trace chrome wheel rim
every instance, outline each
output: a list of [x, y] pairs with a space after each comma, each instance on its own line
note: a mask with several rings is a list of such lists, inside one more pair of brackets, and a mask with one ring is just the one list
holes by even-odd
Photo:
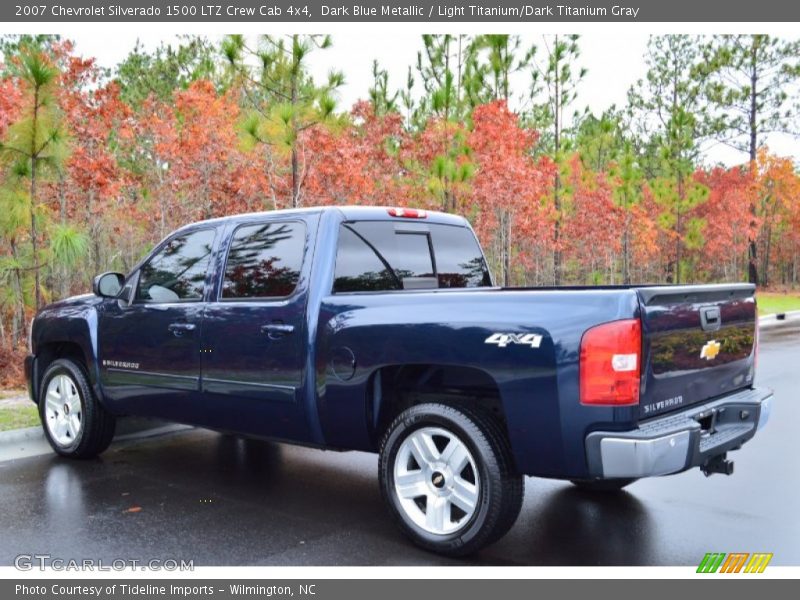
[[48, 384], [45, 399], [45, 424], [52, 439], [61, 447], [67, 447], [73, 444], [80, 434], [82, 426], [82, 407], [77, 385], [73, 379], [67, 375], [61, 374], [52, 378]]
[[451, 534], [464, 528], [470, 521], [478, 507], [480, 484], [476, 463], [466, 444], [453, 433], [445, 429], [437, 427], [426, 427], [413, 431], [401, 444], [396, 457], [393, 473], [395, 493], [400, 507], [410, 521], [427, 532], [439, 535]]

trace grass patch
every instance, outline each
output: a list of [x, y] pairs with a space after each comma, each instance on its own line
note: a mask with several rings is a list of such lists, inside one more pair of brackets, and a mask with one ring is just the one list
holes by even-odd
[[800, 294], [787, 294], [763, 292], [758, 292], [756, 296], [758, 305], [758, 311], [760, 315], [779, 313], [797, 310], [800, 310]]
[[29, 406], [18, 406], [0, 407], [0, 431], [4, 431], [22, 428], [37, 426], [40, 422], [37, 407], [32, 404]]

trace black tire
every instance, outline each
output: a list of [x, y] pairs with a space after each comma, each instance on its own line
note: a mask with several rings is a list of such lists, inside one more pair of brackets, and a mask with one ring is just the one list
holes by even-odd
[[585, 491], [609, 493], [618, 492], [627, 486], [638, 480], [635, 478], [617, 478], [614, 479], [580, 480], [571, 480], [571, 483], [580, 489]]
[[[45, 435], [53, 450], [59, 455], [72, 458], [85, 459], [95, 457], [108, 448], [114, 436], [116, 420], [99, 402], [93, 393], [84, 369], [80, 364], [68, 359], [58, 359], [53, 362], [45, 372], [41, 382], [38, 406], [40, 418]], [[81, 401], [80, 430], [69, 443], [60, 443], [54, 437], [46, 423], [47, 418], [46, 397], [49, 384], [53, 379], [65, 374], [73, 384]]]
[[[415, 405], [401, 413], [389, 427], [381, 442], [379, 466], [380, 487], [393, 519], [404, 533], [416, 544], [424, 549], [448, 556], [463, 556], [471, 554], [496, 541], [507, 533], [518, 517], [522, 504], [524, 492], [524, 477], [516, 472], [507, 439], [497, 421], [490, 414], [436, 403]], [[479, 481], [476, 507], [473, 513], [456, 531], [449, 533], [432, 533], [416, 524], [403, 507], [395, 488], [394, 470], [399, 451], [404, 441], [416, 431], [424, 428], [439, 428], [454, 436], [465, 446], [473, 457], [477, 472], [475, 476]]]

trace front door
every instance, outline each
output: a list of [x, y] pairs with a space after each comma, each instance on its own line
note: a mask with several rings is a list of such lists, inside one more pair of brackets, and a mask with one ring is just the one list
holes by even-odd
[[130, 280], [132, 297], [128, 299], [106, 299], [99, 314], [98, 337], [101, 377], [105, 396], [118, 411], [128, 414], [158, 417], [182, 422], [201, 423], [205, 421], [199, 382], [201, 373], [200, 338], [209, 266], [214, 247], [215, 230], [201, 229], [187, 233], [179, 234], [163, 243]]
[[217, 300], [209, 303], [205, 311], [202, 338], [203, 373], [202, 382], [206, 404], [213, 415], [215, 427], [250, 434], [304, 441], [309, 435], [302, 407], [301, 394], [306, 352], [304, 319], [307, 297], [307, 267], [303, 261], [308, 254], [309, 234], [303, 221], [270, 219], [238, 226], [233, 232]]

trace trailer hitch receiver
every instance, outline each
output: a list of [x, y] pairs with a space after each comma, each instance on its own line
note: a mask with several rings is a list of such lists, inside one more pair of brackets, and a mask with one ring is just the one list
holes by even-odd
[[734, 462], [727, 459], [726, 457], [726, 453], [712, 457], [701, 466], [701, 469], [705, 476], [708, 477], [716, 473], [728, 475], [732, 475], [734, 471]]

